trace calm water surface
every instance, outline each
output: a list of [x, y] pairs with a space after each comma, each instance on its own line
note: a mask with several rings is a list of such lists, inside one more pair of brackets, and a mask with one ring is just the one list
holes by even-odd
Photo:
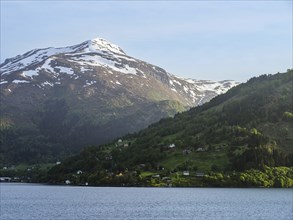
[[76, 219], [81, 220], [86, 219], [90, 220], [101, 219], [166, 219], [225, 220], [247, 219], [282, 220], [292, 220], [292, 211], [293, 189], [234, 189], [212, 188], [117, 188], [52, 186], [32, 184], [0, 183], [1, 197], [1, 219], [25, 220], [48, 220], [72, 220]]

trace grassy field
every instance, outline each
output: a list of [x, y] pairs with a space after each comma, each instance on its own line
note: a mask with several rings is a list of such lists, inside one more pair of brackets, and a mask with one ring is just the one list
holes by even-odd
[[174, 170], [175, 169], [186, 162], [192, 166], [198, 167], [197, 168], [197, 170], [201, 171], [206, 172], [210, 171], [213, 164], [222, 169], [224, 169], [228, 164], [228, 159], [225, 150], [220, 150], [222, 151], [217, 151], [195, 152], [191, 152], [191, 153], [187, 155], [183, 155], [181, 151], [178, 151], [173, 153], [164, 160], [162, 161], [160, 165], [170, 170]]
[[149, 176], [157, 174], [157, 173], [146, 171], [147, 172], [143, 172], [139, 175], [143, 178], [148, 177]]

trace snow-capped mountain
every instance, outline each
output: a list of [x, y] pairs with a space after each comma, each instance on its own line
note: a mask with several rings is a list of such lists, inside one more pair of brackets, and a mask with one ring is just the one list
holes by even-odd
[[43, 90], [50, 86], [52, 87], [70, 82], [78, 81], [85, 87], [89, 87], [94, 88], [97, 81], [102, 78], [106, 80], [105, 84], [114, 89], [117, 87], [129, 87], [129, 81], [140, 81], [139, 87], [152, 87], [151, 81], [156, 79], [167, 89], [170, 96], [162, 99], [174, 99], [180, 101], [183, 105], [190, 106], [195, 106], [203, 103], [209, 100], [216, 95], [223, 93], [238, 83], [229, 80], [218, 82], [203, 80], [184, 79], [168, 73], [161, 68], [147, 63], [131, 57], [125, 54], [121, 48], [103, 39], [98, 38], [90, 40], [74, 46], [59, 48], [53, 48], [37, 49], [4, 61], [0, 66], [1, 80], [1, 84], [11, 85], [3, 88], [10, 92], [15, 86], [10, 84], [22, 84], [27, 83], [38, 87]]
[[[79, 148], [89, 144], [100, 144], [127, 133], [137, 131], [164, 117], [171, 116], [178, 112], [203, 103], [217, 95], [225, 92], [239, 83], [230, 80], [218, 82], [203, 80], [184, 79], [171, 74], [159, 67], [129, 56], [119, 47], [103, 39], [97, 38], [70, 47], [36, 49], [6, 60], [0, 66], [1, 79], [0, 83], [1, 93], [1, 126], [7, 128], [32, 129], [34, 134], [27, 132], [33, 136], [42, 137], [40, 143], [30, 144], [30, 148], [49, 142], [52, 149], [46, 148], [50, 153], [58, 145], [63, 147], [63, 152], [71, 152], [70, 147]], [[16, 136], [15, 146], [25, 146], [21, 139], [18, 143]]]

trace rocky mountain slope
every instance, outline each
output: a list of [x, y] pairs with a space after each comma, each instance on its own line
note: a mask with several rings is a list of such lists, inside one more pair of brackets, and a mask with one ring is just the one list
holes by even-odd
[[200, 105], [217, 95], [225, 92], [238, 83], [229, 80], [218, 82], [203, 80], [184, 79], [173, 75], [161, 68], [129, 56], [119, 47], [103, 39], [98, 38], [72, 46], [60, 48], [54, 48], [36, 49], [6, 60], [0, 66], [1, 79], [0, 83], [1, 93], [1, 139], [3, 147], [1, 154], [5, 160], [23, 162], [56, 158], [76, 151], [87, 145], [105, 143], [116, 137], [142, 129], [164, 117], [172, 116], [193, 106]]

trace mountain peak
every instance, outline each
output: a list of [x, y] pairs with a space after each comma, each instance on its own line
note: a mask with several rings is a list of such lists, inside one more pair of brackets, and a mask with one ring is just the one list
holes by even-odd
[[88, 45], [88, 49], [92, 52], [99, 51], [111, 52], [112, 53], [121, 54], [125, 55], [125, 52], [118, 46], [102, 38], [94, 38], [94, 39], [87, 41]]

